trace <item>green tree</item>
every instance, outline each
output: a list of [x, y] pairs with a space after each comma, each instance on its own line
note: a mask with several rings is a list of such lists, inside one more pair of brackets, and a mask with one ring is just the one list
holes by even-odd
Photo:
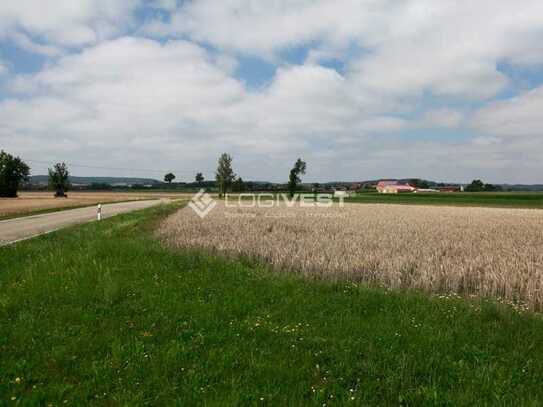
[[470, 192], [479, 192], [484, 191], [484, 184], [481, 180], [477, 179], [475, 180], [473, 180], [465, 189], [465, 191]]
[[416, 188], [425, 189], [431, 188], [428, 182], [424, 180], [418, 179], [411, 179], [407, 182], [412, 186]]
[[495, 192], [502, 191], [503, 189], [501, 186], [492, 184], [485, 184], [484, 187], [484, 191], [489, 192]]
[[171, 173], [167, 173], [164, 177], [164, 181], [168, 183], [169, 184], [173, 183], [172, 182], [176, 177], [173, 173], [169, 172]]
[[0, 197], [17, 197], [17, 192], [21, 183], [28, 180], [30, 169], [28, 165], [22, 161], [19, 157], [15, 157], [1, 150], [0, 153]]
[[202, 173], [200, 172], [198, 172], [195, 177], [195, 180], [198, 184], [200, 188], [205, 179]]
[[244, 182], [241, 177], [239, 177], [233, 182], [232, 189], [235, 192], [242, 192], [246, 191], [247, 188]]
[[304, 175], [306, 170], [306, 163], [299, 157], [294, 166], [291, 170], [289, 176], [288, 188], [291, 199], [293, 197], [296, 191], [298, 185], [301, 181], [300, 175]]
[[218, 165], [216, 173], [216, 179], [219, 189], [219, 196], [221, 199], [230, 187], [236, 176], [232, 168], [232, 158], [228, 153], [223, 153], [220, 157], [218, 161]]
[[67, 197], [66, 193], [70, 187], [69, 180], [69, 172], [66, 163], [56, 163], [53, 168], [48, 170], [49, 174], [49, 187], [55, 191], [55, 197]]

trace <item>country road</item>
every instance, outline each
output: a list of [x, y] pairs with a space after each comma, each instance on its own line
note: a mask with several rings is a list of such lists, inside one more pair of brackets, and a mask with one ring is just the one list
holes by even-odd
[[[32, 216], [23, 217], [2, 221], [0, 221], [0, 246], [8, 244], [60, 229], [64, 227], [91, 221], [97, 219], [97, 206], [65, 210], [56, 212]], [[123, 213], [143, 209], [163, 203], [171, 202], [168, 198], [167, 199], [151, 200], [106, 204], [102, 205], [102, 219]]]

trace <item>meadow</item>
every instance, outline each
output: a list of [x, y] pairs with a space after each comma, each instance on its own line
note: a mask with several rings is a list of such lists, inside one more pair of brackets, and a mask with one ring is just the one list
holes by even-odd
[[396, 194], [383, 194], [371, 193], [358, 193], [351, 197], [346, 199], [347, 202], [358, 203], [385, 203], [394, 204], [427, 205], [481, 207], [527, 208], [534, 208], [543, 209], [543, 192], [483, 192], [473, 193], [469, 192], [447, 193], [418, 193]]
[[[543, 323], [542, 317], [488, 300], [465, 300], [452, 295], [428, 296], [413, 289], [384, 290], [346, 281], [312, 280], [294, 273], [278, 273], [265, 264], [245, 258], [230, 259], [198, 249], [168, 249], [155, 239], [156, 227], [177, 208], [165, 206], [60, 231], [0, 249], [0, 405], [283, 405], [542, 405]], [[215, 233], [226, 235], [219, 227]]]
[[21, 216], [32, 215], [66, 209], [71, 209], [75, 208], [95, 205], [99, 203], [105, 204], [106, 203], [123, 202], [137, 200], [168, 198], [177, 198], [191, 195], [191, 194], [156, 192], [77, 192], [70, 191], [67, 198], [54, 198], [54, 192], [46, 191], [48, 192], [20, 192], [18, 198], [0, 198], [0, 220]]
[[493, 297], [499, 300], [538, 310], [543, 307], [543, 216], [541, 211], [530, 209], [467, 208], [428, 206], [346, 204], [343, 208], [336, 205], [330, 208], [288, 208], [284, 205], [267, 208], [229, 208], [221, 203], [202, 220], [188, 208], [178, 212], [163, 223], [158, 236], [170, 246], [178, 248], [201, 248], [228, 256], [245, 256], [264, 261], [278, 270], [294, 271], [310, 278], [354, 281], [392, 289], [411, 288], [432, 293], [453, 293], [469, 296]]

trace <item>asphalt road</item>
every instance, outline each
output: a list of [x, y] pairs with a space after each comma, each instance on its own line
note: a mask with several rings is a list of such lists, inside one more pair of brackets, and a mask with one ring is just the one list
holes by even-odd
[[[23, 240], [39, 235], [51, 232], [65, 227], [92, 221], [97, 219], [97, 206], [66, 210], [44, 214], [24, 217], [0, 221], [0, 246]], [[169, 202], [169, 198], [159, 200], [149, 200], [107, 204], [102, 205], [102, 219], [123, 213], [148, 208], [162, 203]]]

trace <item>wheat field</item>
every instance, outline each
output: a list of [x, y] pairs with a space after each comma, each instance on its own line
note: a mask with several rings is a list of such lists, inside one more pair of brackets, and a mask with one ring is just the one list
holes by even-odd
[[263, 260], [280, 270], [298, 271], [309, 277], [340, 279], [369, 283], [391, 288], [413, 288], [436, 293], [456, 293], [464, 295], [490, 296], [533, 309], [543, 309], [543, 211], [538, 210], [387, 205], [370, 205], [348, 204], [344, 207], [320, 208], [283, 207], [263, 208], [228, 208], [220, 202], [203, 221], [187, 206], [163, 222], [158, 234], [168, 245], [175, 247], [208, 249], [222, 254], [250, 256]]

